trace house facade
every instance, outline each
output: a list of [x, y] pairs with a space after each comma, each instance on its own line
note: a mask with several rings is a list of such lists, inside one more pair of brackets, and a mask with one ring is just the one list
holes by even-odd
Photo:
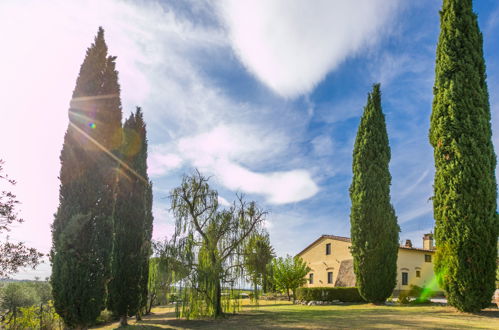
[[[308, 265], [311, 270], [307, 277], [306, 287], [350, 287], [355, 286], [355, 275], [353, 269], [353, 258], [350, 252], [351, 242], [350, 238], [330, 235], [323, 235], [300, 252], [297, 256], [301, 257]], [[412, 284], [421, 287], [429, 287], [436, 291], [441, 291], [434, 276], [433, 267], [433, 262], [435, 250], [432, 234], [425, 234], [423, 238], [423, 248], [419, 248], [413, 247], [411, 241], [407, 240], [405, 245], [399, 247], [397, 262], [397, 283], [394, 291], [409, 290]]]

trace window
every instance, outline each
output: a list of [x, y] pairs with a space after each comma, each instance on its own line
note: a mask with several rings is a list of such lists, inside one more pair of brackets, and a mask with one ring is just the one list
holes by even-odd
[[432, 262], [432, 260], [431, 255], [425, 254], [425, 262]]
[[314, 276], [313, 272], [312, 274], [311, 272], [309, 275], [309, 284], [313, 284]]
[[328, 275], [327, 280], [328, 284], [332, 284], [333, 282], [333, 272], [328, 272]]
[[408, 285], [408, 273], [406, 272], [402, 272], [402, 285]]
[[421, 271], [420, 270], [416, 270], [416, 277], [420, 278], [421, 276]]
[[331, 253], [331, 243], [327, 243], [329, 244], [326, 244], [326, 255], [330, 255]]

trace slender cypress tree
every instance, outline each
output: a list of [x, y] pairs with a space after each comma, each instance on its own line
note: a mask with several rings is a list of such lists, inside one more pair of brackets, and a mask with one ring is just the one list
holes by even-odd
[[[148, 313], [147, 305], [148, 297], [148, 293], [149, 273], [150, 269], [149, 265], [150, 261], [150, 257], [152, 254], [152, 244], [151, 244], [153, 228], [153, 215], [152, 210], [153, 200], [152, 183], [153, 182], [149, 181], [149, 185], [146, 192], [146, 207], [145, 209], [146, 213], [145, 224], [143, 234], [143, 244], [141, 248], [142, 254], [142, 263], [141, 265], [142, 273], [140, 286], [142, 291], [140, 308], [137, 314], [137, 319], [140, 320], [142, 315]], [[146, 172], [144, 177], [149, 180]]]
[[95, 41], [87, 51], [77, 79], [69, 110], [69, 123], [60, 157], [61, 163], [59, 205], [52, 227], [53, 244], [51, 253], [52, 269], [51, 283], [53, 288], [54, 304], [56, 310], [68, 327], [82, 329], [92, 324], [105, 306], [106, 286], [110, 276], [110, 261], [113, 205], [117, 162], [114, 160], [121, 141], [121, 116], [120, 91], [114, 57], [108, 56], [103, 29], [99, 28]]
[[498, 220], [495, 216], [497, 195], [495, 173], [496, 159], [491, 138], [490, 112], [482, 45], [482, 35], [478, 28], [477, 18], [472, 9], [472, 0], [444, 0], [441, 12], [440, 34], [437, 48], [433, 105], [430, 130], [430, 142], [434, 149], [435, 172], [433, 202], [437, 248], [435, 260], [435, 272], [450, 304], [461, 311], [475, 312], [489, 305], [494, 288], [494, 277], [497, 253]]
[[141, 111], [139, 107], [135, 114], [131, 114], [124, 124], [123, 141], [121, 152], [121, 157], [123, 164], [120, 168], [116, 198], [114, 218], [114, 237], [112, 265], [112, 279], [109, 286], [110, 298], [110, 307], [113, 312], [120, 317], [120, 325], [127, 326], [127, 316], [133, 316], [137, 314], [141, 305], [144, 256], [143, 247], [148, 244], [147, 239], [148, 223], [149, 219], [148, 204], [150, 183], [147, 178], [147, 149], [146, 130]]
[[353, 154], [353, 177], [350, 189], [351, 207], [351, 227], [352, 253], [357, 284], [360, 293], [365, 300], [376, 303], [383, 302], [391, 295], [396, 283], [396, 266], [398, 250], [399, 227], [395, 213], [390, 201], [390, 192], [391, 176], [389, 170], [389, 162], [391, 156], [384, 114], [382, 114], [380, 84], [375, 84], [368, 98], [356, 137]]

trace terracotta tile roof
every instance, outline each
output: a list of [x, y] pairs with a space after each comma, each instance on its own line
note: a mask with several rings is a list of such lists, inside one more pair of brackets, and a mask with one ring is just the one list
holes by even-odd
[[437, 250], [435, 249], [431, 250], [420, 248], [411, 247], [407, 247], [400, 245], [402, 246], [399, 246], [400, 249], [411, 250], [421, 251], [434, 253]]
[[[296, 255], [299, 256], [305, 252], [317, 243], [323, 239], [329, 238], [330, 239], [334, 240], [347, 242], [351, 242], [351, 239], [347, 237], [338, 236], [332, 235], [322, 235], [317, 239], [300, 252]], [[410, 250], [421, 251], [433, 253], [436, 251], [434, 250], [429, 250], [421, 248], [410, 247], [406, 247], [402, 245], [398, 247], [401, 249], [408, 250]]]

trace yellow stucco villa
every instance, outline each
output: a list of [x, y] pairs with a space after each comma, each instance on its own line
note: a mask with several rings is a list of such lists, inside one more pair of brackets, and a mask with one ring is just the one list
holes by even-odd
[[[303, 259], [311, 269], [305, 287], [350, 287], [355, 286], [355, 275], [353, 269], [353, 260], [350, 251], [351, 242], [350, 238], [330, 235], [323, 235], [308, 246], [297, 255]], [[425, 234], [423, 238], [423, 248], [417, 248], [412, 246], [412, 242], [408, 239], [405, 245], [399, 246], [397, 265], [397, 283], [394, 291], [400, 292], [401, 291], [409, 290], [411, 285], [416, 285], [420, 287], [428, 287], [435, 291], [441, 291], [438, 287], [434, 276], [433, 267], [433, 259], [435, 250], [432, 234]]]

